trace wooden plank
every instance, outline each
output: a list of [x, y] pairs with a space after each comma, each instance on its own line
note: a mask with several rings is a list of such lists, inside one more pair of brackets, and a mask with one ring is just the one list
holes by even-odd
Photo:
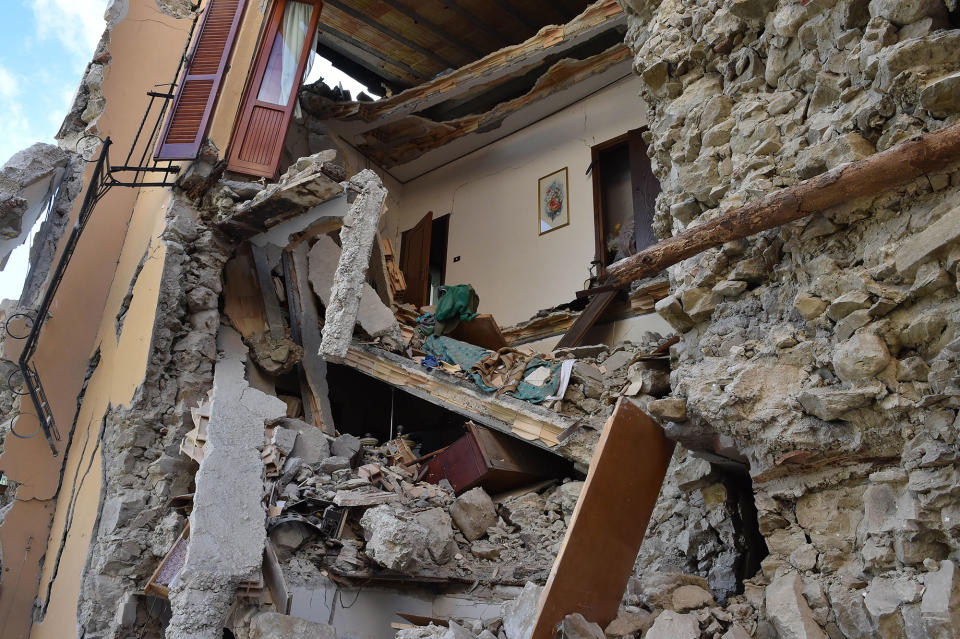
[[631, 400], [621, 397], [597, 444], [587, 477], [558, 556], [554, 564], [539, 603], [532, 639], [553, 639], [555, 626], [568, 614], [580, 613], [588, 620], [605, 627], [615, 618], [661, 488], [675, 445], [666, 438], [661, 428]]
[[490, 314], [481, 314], [470, 321], [461, 321], [449, 335], [451, 338], [494, 351], [507, 347], [508, 345], [498, 325]]
[[607, 272], [611, 279], [604, 284], [625, 284], [637, 279], [655, 274], [671, 266], [711, 248], [798, 220], [842, 203], [873, 194], [878, 194], [905, 184], [925, 174], [942, 171], [960, 162], [960, 121], [935, 132], [911, 138], [887, 150], [850, 163], [766, 196], [664, 240], [610, 266]]
[[276, 293], [272, 275], [264, 249], [247, 242], [237, 250], [249, 252], [252, 260], [262, 299], [270, 335], [274, 339], [282, 339], [286, 332], [286, 326]]
[[264, 558], [262, 567], [263, 579], [270, 593], [277, 611], [282, 614], [289, 614], [289, 610], [292, 599], [289, 594], [279, 561], [272, 543], [268, 537], [265, 544]]
[[372, 248], [368, 273], [370, 274], [375, 289], [383, 304], [388, 308], [392, 308], [393, 302], [393, 292], [388, 271], [387, 257], [383, 249], [383, 244], [379, 232], [377, 232]]
[[304, 410], [311, 423], [323, 429], [325, 433], [332, 435], [336, 434], [329, 398], [326, 377], [326, 362], [319, 356], [321, 337], [318, 308], [308, 280], [307, 255], [309, 248], [306, 242], [284, 251], [284, 273], [291, 305], [291, 321], [294, 316], [294, 305], [300, 308], [296, 314], [297, 334], [304, 349], [302, 364], [305, 379], [309, 392], [304, 394]]
[[258, 282], [258, 278], [252, 255], [247, 244], [239, 248], [234, 256], [224, 266], [224, 283], [223, 287], [224, 311], [231, 323], [244, 338], [249, 338], [254, 335], [266, 332], [268, 328], [267, 314]]
[[610, 305], [619, 294], [619, 290], [610, 290], [593, 297], [590, 303], [573, 324], [564, 336], [558, 343], [555, 348], [568, 348], [580, 345], [588, 332], [598, 321]]

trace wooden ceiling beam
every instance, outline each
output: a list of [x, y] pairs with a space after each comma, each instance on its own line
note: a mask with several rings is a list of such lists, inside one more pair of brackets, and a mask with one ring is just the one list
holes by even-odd
[[[333, 43], [328, 40], [324, 43], [329, 47], [337, 51], [338, 47], [332, 45], [339, 43], [340, 52], [352, 58], [351, 52], [343, 51], [343, 45], [346, 45], [395, 68], [400, 70], [418, 80], [426, 80], [430, 78], [423, 73], [398, 60], [391, 58], [370, 46], [321, 22], [319, 26], [319, 31], [327, 36]], [[390, 73], [385, 69], [370, 65], [369, 61], [365, 61], [367, 67], [379, 74], [380, 70]], [[401, 80], [400, 84], [409, 85], [417, 83], [408, 79]]]
[[513, 43], [510, 37], [505, 35], [498, 30], [458, 4], [457, 0], [443, 0], [446, 6], [478, 28], [498, 43], [498, 46], [508, 46]]
[[458, 67], [457, 63], [449, 60], [426, 48], [421, 46], [395, 31], [338, 0], [325, 0], [326, 5], [332, 7], [359, 22], [380, 32], [404, 46], [433, 60], [441, 65], [440, 71]]
[[453, 37], [439, 26], [420, 15], [415, 11], [395, 0], [381, 0], [385, 4], [399, 12], [414, 22], [468, 55], [472, 60], [483, 57], [484, 53], [460, 39]]
[[535, 33], [538, 29], [538, 27], [529, 21], [519, 10], [515, 9], [512, 3], [507, 0], [496, 0], [498, 5], [509, 15], [524, 26], [527, 29]]

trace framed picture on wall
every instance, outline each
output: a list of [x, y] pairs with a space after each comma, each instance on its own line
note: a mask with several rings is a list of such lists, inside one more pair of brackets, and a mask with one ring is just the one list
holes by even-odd
[[569, 196], [568, 169], [564, 168], [541, 178], [538, 184], [538, 216], [539, 234], [541, 235], [563, 227], [569, 225]]

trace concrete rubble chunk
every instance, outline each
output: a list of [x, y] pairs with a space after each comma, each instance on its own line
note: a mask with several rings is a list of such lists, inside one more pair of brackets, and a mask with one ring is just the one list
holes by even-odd
[[330, 445], [330, 451], [332, 455], [346, 458], [352, 460], [360, 450], [361, 446], [360, 440], [356, 436], [349, 434], [344, 434], [334, 438]]
[[267, 423], [268, 426], [278, 426], [277, 430], [283, 429], [297, 432], [297, 437], [289, 455], [303, 459], [303, 464], [310, 465], [319, 463], [330, 456], [330, 444], [326, 435], [324, 435], [321, 429], [313, 425], [294, 418], [284, 417]]
[[527, 582], [518, 598], [513, 601], [505, 603], [502, 607], [503, 617], [503, 630], [507, 639], [530, 639], [536, 619], [537, 609], [542, 589], [543, 588], [531, 582]]
[[339, 196], [343, 193], [343, 186], [339, 183], [346, 177], [343, 168], [333, 163], [337, 152], [329, 150], [298, 159], [277, 181], [265, 187], [251, 199], [237, 204], [227, 198], [231, 206], [221, 208], [215, 220], [218, 226], [232, 235], [241, 238], [248, 238], [265, 230], [267, 222], [274, 224], [279, 221], [297, 216], [324, 202]]
[[183, 637], [221, 639], [223, 626], [239, 582], [253, 577], [259, 572], [266, 538], [264, 513], [259, 490], [237, 490], [237, 486], [261, 486], [264, 471], [259, 448], [263, 445], [264, 422], [284, 416], [287, 409], [284, 401], [249, 387], [245, 379], [245, 361], [247, 350], [237, 331], [222, 326], [218, 338], [218, 349], [222, 354], [216, 364], [209, 422], [207, 426], [207, 452], [196, 475], [190, 538], [184, 566], [172, 584], [170, 596], [172, 615], [166, 634], [172, 639]]
[[[342, 256], [341, 249], [331, 237], [323, 234], [316, 242], [308, 255], [309, 279], [313, 289], [325, 306], [329, 306], [336, 272]], [[391, 310], [384, 305], [376, 292], [370, 284], [364, 280], [357, 313], [357, 321], [364, 332], [375, 338], [386, 336], [395, 339], [400, 327]]]
[[460, 495], [450, 507], [450, 514], [455, 524], [469, 541], [475, 541], [486, 534], [487, 529], [497, 524], [498, 518], [494, 504], [485, 491], [480, 487], [476, 487]]
[[456, 553], [456, 546], [451, 518], [443, 508], [431, 508], [414, 514], [413, 519], [427, 531], [426, 543], [428, 551], [432, 560], [439, 565], [449, 562]]
[[766, 617], [773, 625], [781, 639], [826, 639], [827, 636], [814, 620], [813, 614], [802, 593], [802, 581], [798, 573], [789, 573], [774, 579], [766, 589]]
[[428, 530], [415, 521], [402, 518], [403, 513], [388, 505], [382, 505], [367, 510], [361, 518], [360, 522], [366, 541], [365, 554], [383, 568], [407, 574], [414, 574], [433, 564], [432, 563], [428, 547]]
[[337, 639], [337, 633], [334, 626], [310, 621], [289, 615], [271, 612], [260, 612], [251, 619], [249, 639]]
[[11, 252], [26, 240], [28, 234], [42, 212], [45, 204], [65, 175], [73, 154], [50, 144], [37, 143], [13, 155], [0, 169], [0, 270], [4, 266]]
[[670, 610], [666, 610], [657, 616], [655, 622], [645, 635], [645, 639], [697, 639], [701, 636], [699, 624], [696, 616], [692, 614], [682, 614]]
[[566, 616], [561, 622], [559, 635], [561, 639], [605, 639], [604, 633], [598, 624], [588, 621], [581, 613], [575, 613]]
[[[329, 361], [342, 362], [352, 341], [354, 328], [358, 320], [368, 323], [389, 346], [397, 347], [404, 342], [399, 326], [389, 309], [385, 308], [376, 296], [364, 293], [367, 289], [372, 290], [366, 283], [366, 274], [381, 215], [384, 209], [387, 192], [377, 174], [366, 168], [351, 178], [348, 189], [357, 193], [340, 232], [341, 253], [329, 292], [324, 302], [326, 309], [325, 322], [322, 332], [321, 355]], [[320, 282], [318, 294], [323, 299], [323, 286]], [[362, 304], [363, 297], [369, 298], [366, 304]]]

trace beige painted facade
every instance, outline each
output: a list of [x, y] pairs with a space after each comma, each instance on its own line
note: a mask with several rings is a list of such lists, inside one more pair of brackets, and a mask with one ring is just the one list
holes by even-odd
[[[77, 635], [77, 603], [82, 575], [99, 508], [102, 472], [97, 441], [106, 408], [128, 403], [144, 375], [154, 321], [164, 253], [159, 237], [169, 190], [114, 188], [99, 202], [72, 259], [51, 310], [52, 317], [43, 329], [35, 361], [61, 434], [60, 457], [54, 458], [41, 434], [27, 441], [9, 437], [0, 464], [10, 479], [20, 484], [15, 503], [0, 531], [5, 572], [0, 592], [0, 639], [43, 637], [62, 639]], [[111, 64], [105, 68], [103, 90], [108, 106], [98, 122], [99, 136], [114, 139], [114, 157], [127, 151], [146, 108], [146, 91], [174, 75], [190, 24], [188, 20], [177, 20], [161, 14], [152, 0], [131, 0], [127, 15], [114, 26], [110, 39]], [[77, 411], [77, 400], [91, 355], [100, 348], [101, 362], [90, 380], [69, 450], [70, 426]], [[43, 609], [47, 603], [47, 590], [70, 510], [72, 514], [45, 617], [30, 626], [35, 598]], [[118, 341], [115, 320], [139, 262], [146, 252], [146, 258]], [[36, 429], [36, 419], [24, 413], [17, 428], [25, 433]], [[73, 214], [75, 219], [81, 205], [78, 199]], [[16, 357], [8, 345], [6, 357]], [[58, 489], [63, 463], [63, 482]]]

